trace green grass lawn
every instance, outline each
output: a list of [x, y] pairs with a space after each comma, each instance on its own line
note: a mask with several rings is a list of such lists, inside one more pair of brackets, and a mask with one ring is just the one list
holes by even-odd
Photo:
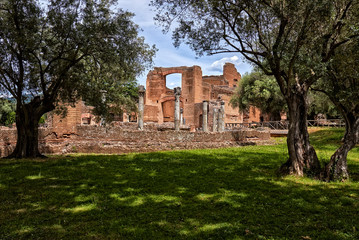
[[[88, 155], [52, 157], [44, 160], [0, 160], [0, 239], [209, 239], [359, 239], [359, 148], [353, 149], [349, 156], [349, 166], [352, 178], [348, 183], [326, 183], [306, 178], [289, 177], [280, 178], [275, 175], [275, 171], [286, 161], [287, 153], [284, 139], [279, 139], [276, 146], [251, 146], [225, 149], [180, 151], [119, 155]], [[319, 158], [323, 161], [327, 161], [340, 141], [342, 130], [326, 130], [313, 133], [311, 138], [318, 151]]]

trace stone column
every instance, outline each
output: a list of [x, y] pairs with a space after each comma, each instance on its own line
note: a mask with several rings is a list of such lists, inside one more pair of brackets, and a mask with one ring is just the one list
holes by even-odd
[[179, 131], [180, 129], [180, 103], [181, 89], [180, 87], [176, 87], [175, 89], [174, 87], [175, 101], [174, 117], [174, 121], [175, 131]]
[[224, 110], [225, 111], [224, 107], [225, 103], [224, 101], [220, 101], [222, 102], [219, 104], [221, 104], [219, 112], [218, 125], [218, 130], [219, 132], [223, 132], [225, 129], [225, 114]]
[[[101, 96], [101, 101], [104, 106], [106, 103], [106, 95], [107, 91], [105, 90], [100, 90]], [[102, 117], [101, 115], [100, 126], [105, 126], [106, 124], [106, 119], [103, 115]]]
[[218, 110], [217, 108], [213, 108], [213, 129], [212, 127], [213, 132], [217, 132], [218, 126], [217, 126], [218, 124], [218, 120], [217, 122], [218, 118]]
[[203, 101], [203, 105], [202, 118], [203, 122], [202, 123], [202, 128], [204, 132], [208, 132], [208, 101]]
[[180, 126], [184, 124], [183, 121], [183, 108], [181, 108], [180, 111]]
[[144, 99], [145, 89], [143, 85], [140, 85], [139, 88], [139, 102], [138, 107], [139, 111], [138, 118], [138, 128], [139, 130], [143, 130], [143, 125], [144, 125], [143, 121], [144, 113]]

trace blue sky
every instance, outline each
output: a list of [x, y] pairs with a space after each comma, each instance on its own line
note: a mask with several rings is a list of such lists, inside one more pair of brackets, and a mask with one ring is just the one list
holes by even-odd
[[[154, 10], [149, 6], [150, 0], [118, 0], [118, 6], [123, 9], [134, 13], [136, 15], [133, 19], [136, 24], [138, 24], [143, 31], [139, 34], [145, 37], [145, 42], [151, 45], [155, 44], [158, 50], [154, 59], [154, 67], [167, 67], [188, 66], [199, 65], [202, 69], [203, 75], [221, 75], [224, 62], [232, 62], [236, 67], [239, 73], [243, 74], [246, 72], [250, 72], [252, 68], [249, 64], [244, 62], [239, 54], [221, 54], [210, 56], [196, 57], [195, 53], [186, 45], [182, 45], [178, 48], [175, 48], [172, 43], [171, 33], [163, 34], [161, 28], [155, 25], [153, 18], [155, 14]], [[174, 74], [167, 77], [167, 86], [172, 88], [180, 85], [179, 75]], [[138, 77], [138, 83], [141, 85], [145, 85], [146, 81], [146, 77], [150, 69], [147, 69], [143, 75]]]

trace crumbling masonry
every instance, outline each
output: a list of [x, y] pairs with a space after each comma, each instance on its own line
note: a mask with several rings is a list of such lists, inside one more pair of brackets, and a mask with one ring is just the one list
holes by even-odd
[[[219, 124], [218, 130], [223, 130], [225, 123], [240, 123], [245, 122], [260, 121], [260, 113], [258, 109], [253, 108], [245, 115], [232, 107], [229, 102], [237, 87], [240, 81], [241, 77], [234, 65], [230, 63], [226, 63], [223, 68], [223, 75], [217, 76], [202, 76], [202, 69], [198, 66], [188, 67], [156, 68], [148, 73], [147, 77], [146, 88], [144, 114], [144, 122], [154, 122], [160, 124], [167, 122], [174, 122], [175, 94], [174, 90], [166, 87], [166, 77], [171, 74], [178, 73], [182, 75], [180, 103], [181, 112], [183, 112], [182, 117], [180, 121], [191, 128], [192, 130], [204, 127], [205, 129], [216, 130], [216, 126], [213, 127], [214, 115], [215, 114], [224, 114], [224, 122]], [[208, 114], [204, 113], [203, 104], [208, 105]], [[207, 118], [208, 125], [203, 126], [203, 117]]]

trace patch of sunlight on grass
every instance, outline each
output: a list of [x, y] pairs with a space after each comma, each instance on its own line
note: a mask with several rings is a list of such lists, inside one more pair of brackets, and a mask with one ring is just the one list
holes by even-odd
[[145, 203], [146, 201], [145, 197], [140, 196], [136, 196], [122, 197], [118, 194], [110, 194], [110, 197], [113, 198], [127, 206], [129, 206], [134, 207], [139, 206]]
[[136, 197], [132, 197], [132, 202], [129, 204], [127, 205], [134, 207], [142, 205], [146, 202], [144, 197], [138, 196]]
[[155, 170], [151, 170], [151, 172], [149, 174], [150, 177], [156, 177], [157, 175], [157, 171]]
[[77, 206], [73, 208], [65, 208], [64, 211], [65, 212], [79, 213], [93, 210], [97, 208], [97, 205], [95, 203], [91, 203], [89, 204], [85, 204]]
[[35, 210], [40, 210], [44, 208], [41, 203], [30, 203], [31, 207]]
[[202, 201], [209, 201], [214, 198], [215, 194], [209, 194], [201, 193], [197, 195], [196, 198]]
[[318, 198], [318, 202], [328, 202], [329, 200], [327, 196], [321, 196]]
[[239, 193], [224, 189], [221, 189], [221, 195], [216, 202], [221, 202], [230, 204], [232, 207], [237, 208], [242, 206], [242, 204], [240, 204], [242, 199], [247, 197], [249, 195], [244, 193]]
[[128, 180], [123, 180], [121, 181], [114, 181], [113, 184], [117, 184], [122, 185], [128, 183]]
[[28, 233], [34, 231], [34, 228], [29, 226], [22, 226], [21, 229], [20, 229], [14, 232], [17, 234], [21, 234], [20, 235]]
[[14, 213], [19, 214], [27, 212], [27, 209], [23, 208], [19, 209], [18, 209], [11, 211]]
[[142, 190], [140, 189], [136, 189], [129, 187], [125, 189], [124, 190], [124, 191], [129, 192], [139, 192]]
[[128, 227], [124, 228], [124, 231], [132, 233], [135, 233], [139, 231], [139, 229], [134, 227]]
[[212, 231], [222, 228], [228, 227], [232, 227], [232, 224], [227, 223], [223, 222], [225, 223], [210, 224], [206, 224], [199, 228], [199, 231]]
[[148, 198], [157, 203], [167, 202], [170, 203], [174, 204], [179, 205], [181, 204], [180, 199], [177, 197], [165, 195], [148, 195]]
[[159, 226], [165, 226], [169, 224], [168, 222], [164, 220], [160, 220], [160, 221], [155, 223]]
[[96, 197], [95, 195], [91, 195], [87, 196], [81, 194], [81, 195], [75, 197], [75, 201], [78, 202], [84, 202], [91, 201], [95, 201]]
[[27, 176], [24, 178], [31, 180], [35, 180], [44, 178], [45, 177], [41, 176], [41, 174], [37, 175], [33, 175]]
[[178, 189], [177, 187], [178, 193], [184, 193], [188, 191], [188, 188], [182, 187], [178, 187]]
[[180, 235], [186, 235], [184, 236], [190, 235], [191, 232], [189, 230], [185, 229], [179, 231]]
[[62, 227], [64, 226], [57, 224], [55, 224], [51, 226], [45, 226], [44, 229], [47, 229], [56, 231], [60, 233], [64, 233], [67, 231]]
[[196, 226], [196, 227], [200, 226], [200, 222], [198, 220], [191, 218], [187, 219], [186, 222], [187, 222], [192, 226]]
[[177, 197], [165, 195], [156, 195], [138, 196], [134, 196], [122, 197], [118, 194], [110, 194], [110, 197], [115, 199], [118, 201], [123, 203], [128, 206], [132, 206], [133, 207], [142, 205], [146, 203], [146, 202], [150, 200], [156, 203], [166, 203], [169, 205], [180, 205], [181, 203], [179, 198]]

